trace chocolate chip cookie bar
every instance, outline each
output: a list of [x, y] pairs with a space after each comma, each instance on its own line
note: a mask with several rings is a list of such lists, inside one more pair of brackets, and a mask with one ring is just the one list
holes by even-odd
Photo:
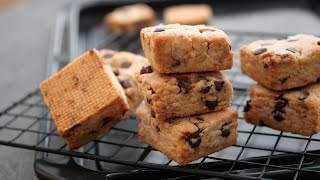
[[104, 23], [107, 29], [111, 31], [112, 32], [123, 32], [127, 34], [131, 34], [139, 27], [144, 27], [152, 25], [155, 21], [156, 16], [154, 10], [149, 6], [145, 4], [135, 4], [131, 5], [127, 5], [119, 7], [115, 9], [104, 17]]
[[[124, 90], [128, 100], [130, 107], [132, 113], [141, 102], [143, 98], [138, 87], [137, 82], [135, 75], [136, 71], [141, 69], [143, 65], [144, 64], [148, 62], [148, 60], [144, 57], [129, 52], [121, 51], [120, 52], [107, 49], [102, 49], [104, 50], [100, 50], [101, 55], [104, 59], [106, 64], [107, 63], [112, 67], [113, 71]], [[130, 112], [129, 115], [131, 114]]]
[[213, 15], [212, 10], [210, 6], [206, 4], [190, 4], [186, 5], [182, 5], [172, 6], [165, 8], [164, 13], [164, 17], [165, 23], [170, 24], [178, 23], [181, 24], [191, 25], [204, 24], [208, 24]]
[[159, 120], [163, 120], [175, 117], [183, 117], [213, 111], [218, 111], [226, 108], [230, 106], [233, 93], [233, 89], [231, 84], [221, 72], [184, 73], [178, 74], [161, 74], [153, 70], [152, 67], [147, 65], [142, 67], [140, 71], [137, 72], [137, 76], [138, 84], [147, 106], [151, 109], [153, 117]]
[[237, 129], [238, 124], [237, 119], [238, 114], [236, 110], [227, 109], [217, 112], [209, 113], [182, 118], [177, 118], [164, 121], [156, 121], [153, 117], [151, 110], [145, 106], [140, 106], [137, 111], [137, 117], [139, 124], [139, 140], [162, 152], [164, 154], [169, 158], [175, 161], [181, 166], [205, 156], [226, 148], [237, 143]]
[[152, 27], [148, 27], [141, 30], [140, 36], [144, 53], [154, 69], [160, 73], [175, 73], [192, 72], [215, 71], [231, 69], [233, 64], [233, 54], [231, 50], [230, 40], [226, 34], [222, 31], [213, 27], [201, 25], [194, 26], [175, 24], [171, 24], [169, 25], [160, 25]]
[[260, 40], [252, 43], [241, 48], [240, 53], [241, 68], [243, 72], [266, 87], [276, 90], [285, 90], [297, 87], [301, 87], [317, 81], [320, 77], [320, 38], [311, 35], [299, 34], [298, 35], [290, 36], [286, 39], [278, 40]]
[[117, 123], [121, 121], [129, 110], [129, 106], [123, 89], [113, 73], [110, 67], [104, 64], [103, 60], [99, 52], [94, 49], [85, 53], [69, 64], [56, 74], [41, 83], [40, 88], [42, 94], [45, 102], [48, 106], [58, 131], [60, 135], [66, 142], [71, 149], [76, 149], [99, 137], [106, 132]]
[[316, 83], [299, 89], [290, 90], [286, 91], [276, 91], [268, 89], [259, 84], [254, 85], [251, 89], [250, 95], [251, 99], [247, 103], [244, 109], [244, 116], [247, 122], [257, 125], [261, 125], [270, 127], [278, 130], [304, 135], [311, 135], [319, 132], [320, 128], [320, 83]]

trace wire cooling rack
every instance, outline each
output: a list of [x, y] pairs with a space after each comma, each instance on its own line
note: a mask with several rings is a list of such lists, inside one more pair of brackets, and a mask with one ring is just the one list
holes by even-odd
[[[276, 131], [265, 127], [259, 127], [250, 125], [244, 122], [242, 110], [247, 98], [247, 90], [236, 88], [232, 107], [236, 109], [240, 112], [239, 121], [239, 138], [237, 144], [222, 151], [203, 158], [184, 167], [177, 167], [176, 163], [168, 159], [159, 152], [144, 144], [138, 143], [137, 128], [137, 123], [134, 116], [115, 127], [103, 137], [89, 144], [84, 148], [75, 151], [69, 150], [60, 138], [40, 94], [38, 90], [34, 91], [0, 113], [0, 144], [10, 146], [45, 152], [112, 163], [121, 164], [137, 167], [142, 167], [162, 170], [166, 170], [200, 175], [207, 177], [236, 178], [240, 179], [275, 178], [283, 177], [286, 179], [296, 179], [300, 176], [306, 177], [319, 177], [320, 173], [320, 152], [319, 150], [320, 140], [318, 135], [307, 137]], [[51, 124], [50, 131], [39, 130], [40, 123]], [[31, 142], [27, 140], [34, 136], [38, 136], [43, 137]], [[105, 154], [98, 153], [103, 148]]]
[[[320, 179], [320, 134], [307, 137], [278, 131], [265, 127], [254, 126], [244, 121], [242, 112], [248, 98], [249, 88], [254, 82], [239, 71], [239, 56], [238, 52], [241, 45], [258, 39], [283, 38], [285, 35], [227, 31], [232, 43], [235, 59], [234, 68], [224, 72], [233, 84], [234, 88], [234, 96], [231, 107], [239, 111], [238, 143], [226, 149], [195, 161], [186, 166], [180, 167], [175, 162], [168, 159], [158, 151], [138, 141], [138, 125], [134, 115], [129, 119], [120, 123], [99, 139], [78, 150], [70, 150], [60, 137], [39, 91], [35, 90], [0, 112], [0, 144], [15, 147], [44, 152], [44, 158], [58, 163], [70, 156], [78, 166], [85, 168], [92, 172], [104, 172], [106, 179], [121, 179], [121, 177], [131, 177], [163, 179], [201, 179], [213, 177], [227, 179]], [[81, 25], [81, 22], [97, 22], [103, 14], [99, 15], [95, 10], [95, 14], [82, 14], [81, 19], [73, 19], [77, 24], [70, 25], [71, 31], [76, 30], [70, 38], [70, 42], [71, 56], [76, 56], [78, 52], [82, 52], [95, 47], [99, 49], [106, 48], [125, 50], [140, 54], [142, 52], [138, 34], [131, 37], [126, 37], [119, 34], [106, 34], [101, 24]], [[53, 73], [68, 63], [69, 58], [61, 51], [53, 56], [57, 57], [53, 63]], [[94, 164], [94, 168], [89, 168], [88, 164]], [[88, 176], [93, 177], [90, 173]]]

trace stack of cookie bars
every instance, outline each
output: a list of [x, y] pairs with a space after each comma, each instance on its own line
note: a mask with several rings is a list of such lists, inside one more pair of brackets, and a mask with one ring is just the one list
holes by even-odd
[[201, 25], [192, 26], [175, 24], [169, 25], [161, 25], [145, 28], [141, 30], [140, 35], [143, 49], [146, 56], [149, 61], [136, 73], [138, 84], [144, 99], [144, 105], [140, 106], [137, 111], [137, 118], [139, 122], [139, 137], [141, 141], [164, 153], [167, 157], [175, 161], [180, 165], [185, 165], [192, 161], [221, 150], [234, 144], [237, 142], [237, 119], [238, 115], [237, 111], [230, 109], [233, 92], [232, 85], [220, 71], [221, 70], [231, 69], [233, 64], [233, 54], [228, 36], [222, 31], [212, 27]]
[[300, 34], [291, 36], [286, 39], [276, 40], [262, 40], [254, 42], [241, 48], [240, 52], [241, 68], [243, 72], [258, 82], [258, 83], [251, 88], [250, 96], [251, 98], [244, 109], [244, 116], [247, 122], [257, 125], [264, 125], [279, 130], [304, 135], [312, 135], [319, 132], [320, 128], [320, 85], [319, 81], [320, 77], [320, 38], [311, 35]]

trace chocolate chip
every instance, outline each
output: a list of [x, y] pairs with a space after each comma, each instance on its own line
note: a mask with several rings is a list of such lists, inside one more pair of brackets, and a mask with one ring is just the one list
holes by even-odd
[[190, 81], [186, 80], [178, 80], [178, 87], [180, 88], [180, 92], [184, 93], [188, 93], [192, 90], [192, 86]]
[[197, 132], [190, 134], [186, 140], [187, 140], [189, 144], [192, 148], [196, 148], [200, 145], [201, 141], [201, 139], [200, 135], [201, 131], [199, 129]]
[[156, 113], [152, 110], [151, 111], [151, 115], [154, 119], [156, 117]]
[[160, 129], [159, 124], [157, 126], [156, 124], [156, 129], [159, 133]]
[[155, 94], [155, 92], [151, 87], [150, 89], [152, 94]]
[[87, 134], [90, 135], [98, 134], [98, 132], [94, 130], [92, 130]]
[[152, 99], [147, 98], [147, 103], [151, 105], [153, 105]]
[[173, 59], [172, 67], [177, 67], [181, 65], [181, 61], [177, 59]]
[[147, 67], [142, 67], [141, 71], [140, 69], [140, 74], [145, 74], [154, 72], [153, 71], [153, 70], [151, 66], [145, 66]]
[[250, 102], [251, 104], [251, 100], [248, 100], [246, 103], [245, 108], [244, 106], [243, 112], [248, 112], [249, 111], [251, 107]]
[[285, 119], [282, 115], [278, 114], [277, 114], [273, 116], [275, 120], [279, 121], [283, 121]]
[[265, 48], [260, 48], [258, 49], [253, 52], [254, 54], [255, 55], [259, 55], [265, 52], [267, 52], [267, 49]]
[[162, 32], [166, 30], [162, 28], [158, 28], [153, 31], [154, 32]]
[[300, 91], [304, 89], [304, 87], [298, 87], [290, 89], [293, 90]]
[[204, 85], [200, 91], [201, 93], [205, 94], [209, 92], [211, 88], [211, 86], [207, 85], [205, 85], [205, 87]]
[[299, 95], [298, 100], [303, 100], [307, 98], [310, 94], [308, 91], [304, 91]]
[[214, 82], [215, 86], [215, 88], [219, 93], [221, 91], [223, 86], [225, 82], [222, 80], [218, 80]]
[[113, 57], [114, 54], [108, 53], [109, 54], [105, 54], [103, 57], [104, 59], [108, 59]]
[[320, 42], [319, 40], [317, 44], [320, 46]]
[[225, 129], [225, 126], [228, 124], [225, 123], [220, 129], [222, 137], [228, 137], [230, 134], [230, 130], [229, 129]]
[[117, 77], [120, 73], [118, 69], [113, 69], [113, 72]]
[[210, 101], [206, 100], [205, 102], [205, 106], [208, 107], [209, 110], [214, 110], [218, 105], [218, 101]]
[[120, 81], [121, 86], [125, 89], [131, 87], [131, 84], [129, 80], [127, 78], [126, 80]]
[[278, 80], [282, 83], [280, 84], [283, 84], [288, 80], [289, 76], [286, 76], [281, 78]]
[[121, 68], [129, 68], [131, 65], [131, 63], [129, 62], [124, 62], [121, 64]]
[[292, 48], [286, 48], [286, 50], [292, 52], [292, 53], [296, 53], [300, 52], [296, 49], [291, 47]]
[[268, 64], [264, 64], [263, 68], [264, 67], [266, 70], [268, 68]]
[[109, 124], [112, 120], [112, 118], [111, 117], [107, 117], [103, 119], [100, 127], [102, 127], [100, 128], [104, 127]]
[[206, 32], [214, 32], [215, 30], [214, 29], [204, 28], [203, 29], [199, 29], [200, 34], [201, 33]]
[[276, 102], [275, 109], [276, 111], [280, 111], [288, 104], [288, 100], [284, 98], [280, 98], [279, 100], [278, 98], [277, 104]]
[[229, 46], [230, 52], [232, 50], [232, 46], [230, 44]]
[[228, 137], [230, 134], [230, 130], [228, 129], [224, 130], [222, 132], [222, 137]]
[[283, 54], [279, 57], [281, 57], [281, 59], [283, 59], [289, 56], [289, 54]]
[[289, 39], [291, 40], [287, 40], [287, 42], [294, 42], [299, 40], [296, 39]]

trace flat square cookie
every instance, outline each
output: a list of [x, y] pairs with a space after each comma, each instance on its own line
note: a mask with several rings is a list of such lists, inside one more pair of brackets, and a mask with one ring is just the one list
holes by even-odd
[[218, 111], [226, 108], [230, 106], [233, 94], [233, 89], [231, 84], [222, 73], [217, 71], [215, 72], [190, 73], [176, 74], [161, 74], [153, 70], [151, 66], [147, 65], [142, 67], [140, 71], [137, 72], [137, 76], [138, 84], [146, 104], [152, 111], [154, 117], [158, 120], [163, 120], [175, 117], [183, 117], [213, 111]]
[[183, 118], [177, 118], [164, 121], [157, 121], [152, 117], [151, 110], [146, 106], [140, 106], [137, 111], [137, 119], [139, 123], [139, 140], [162, 152], [164, 154], [170, 159], [175, 161], [182, 166], [190, 162], [226, 148], [237, 143], [238, 134], [237, 129], [238, 123], [237, 119], [238, 115], [237, 111], [231, 109], [227, 109], [215, 112], [192, 116]]
[[40, 90], [49, 109], [58, 131], [60, 135], [66, 142], [71, 149], [76, 149], [99, 137], [106, 132], [116, 124], [121, 121], [129, 109], [129, 106], [123, 89], [113, 73], [110, 66], [105, 65], [98, 50], [93, 49], [83, 54], [54, 75], [40, 84]]
[[145, 28], [141, 30], [140, 35], [143, 49], [146, 56], [155, 70], [160, 73], [177, 73], [192, 72], [217, 71], [231, 69], [233, 64], [233, 54], [231, 50], [231, 44], [227, 35], [222, 31], [213, 27], [201, 25], [194, 26], [175, 24], [171, 24], [169, 25], [161, 25]]
[[151, 25], [155, 22], [155, 18], [156, 18], [154, 10], [149, 6], [148, 5], [139, 3], [140, 4], [127, 5], [119, 7], [115, 9], [104, 17], [104, 23], [107, 29], [111, 31], [112, 32], [123, 32], [129, 35], [133, 33], [137, 28], [145, 27]]
[[164, 20], [166, 24], [171, 24], [178, 23], [180, 24], [191, 25], [208, 24], [210, 21], [213, 15], [212, 10], [210, 6], [206, 4], [184, 4], [186, 5], [181, 5], [171, 6], [164, 9]]
[[244, 109], [244, 116], [247, 122], [257, 125], [263, 126], [267, 126], [277, 130], [283, 131], [309, 136], [318, 133], [320, 130], [320, 83], [316, 83], [299, 89], [290, 90], [286, 91], [276, 91], [268, 89], [259, 84], [254, 85], [251, 89], [250, 95], [250, 99]]
[[[128, 100], [130, 107], [132, 113], [141, 102], [143, 98], [141, 94], [137, 84], [137, 80], [135, 75], [136, 71], [141, 69], [143, 65], [143, 64], [148, 63], [148, 60], [144, 57], [139, 55], [124, 51], [115, 51], [107, 49], [102, 49], [104, 50], [100, 50], [101, 55], [104, 59], [105, 63], [109, 64], [124, 90]], [[129, 115], [131, 114], [130, 112]]]
[[271, 89], [278, 90], [285, 90], [298, 87], [301, 87], [317, 81], [320, 77], [320, 38], [311, 35], [299, 34], [298, 35], [290, 36], [286, 39], [276, 40], [262, 40], [256, 41], [244, 46], [240, 50], [240, 56], [241, 68], [243, 72], [259, 83]]

